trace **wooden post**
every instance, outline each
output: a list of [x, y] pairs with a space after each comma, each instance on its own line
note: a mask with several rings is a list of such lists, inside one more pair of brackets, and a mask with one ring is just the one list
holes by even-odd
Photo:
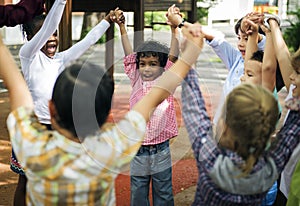
[[72, 0], [68, 0], [63, 14], [62, 19], [59, 26], [59, 40], [60, 38], [59, 45], [59, 51], [63, 51], [67, 49], [72, 46]]
[[135, 4], [134, 25], [134, 51], [144, 40], [144, 0], [137, 0]]
[[105, 68], [108, 69], [110, 74], [113, 80], [114, 66], [114, 24], [111, 24], [107, 31], [106, 32], [106, 36], [105, 53]]
[[188, 21], [193, 23], [197, 21], [198, 20], [197, 17], [197, 0], [192, 0], [191, 3], [192, 4], [191, 7], [191, 11], [188, 11]]

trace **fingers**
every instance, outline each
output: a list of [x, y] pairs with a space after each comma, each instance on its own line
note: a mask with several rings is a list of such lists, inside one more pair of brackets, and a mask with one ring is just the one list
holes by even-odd
[[124, 24], [125, 22], [125, 17], [122, 10], [118, 9], [120, 8], [118, 6], [115, 10], [111, 10], [110, 13], [110, 18], [112, 22], [119, 24]]

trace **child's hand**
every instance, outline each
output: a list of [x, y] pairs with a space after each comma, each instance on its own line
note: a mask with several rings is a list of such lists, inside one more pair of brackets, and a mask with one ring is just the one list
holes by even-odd
[[258, 25], [261, 24], [262, 16], [262, 14], [256, 12], [252, 12], [252, 13], [247, 14], [243, 19], [241, 23], [241, 30], [242, 32], [247, 34], [250, 35], [258, 32]]
[[194, 36], [195, 37], [199, 37], [202, 33], [203, 35], [202, 29], [202, 25], [198, 23], [194, 23], [196, 24], [187, 24], [186, 28], [188, 32]]
[[182, 14], [180, 13], [180, 9], [173, 4], [172, 6], [168, 8], [168, 12], [166, 14], [167, 20], [167, 24], [171, 26], [176, 27], [183, 21]]
[[113, 22], [119, 24], [125, 23], [125, 18], [123, 14], [123, 11], [121, 10], [117, 7], [115, 10], [111, 10], [107, 16], [105, 18], [108, 22], [112, 23]]
[[185, 50], [188, 47], [192, 47], [196, 48], [197, 46], [200, 50], [203, 46], [203, 38], [204, 36], [201, 31], [202, 30], [202, 26], [198, 23], [194, 23], [196, 24], [191, 24], [186, 27], [183, 28], [182, 32], [185, 38], [186, 38], [183, 44], [183, 48], [181, 49]]

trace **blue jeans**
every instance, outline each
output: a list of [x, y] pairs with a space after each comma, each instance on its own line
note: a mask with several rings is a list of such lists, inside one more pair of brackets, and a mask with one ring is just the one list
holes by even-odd
[[134, 158], [131, 162], [130, 166], [131, 182], [131, 206], [149, 206], [149, 190], [150, 182], [152, 182], [152, 197], [154, 206], [173, 206], [174, 204], [173, 194], [172, 187], [172, 175], [171, 158], [169, 144], [169, 140], [160, 144], [148, 146], [141, 146], [139, 150]]
[[272, 206], [276, 199], [277, 193], [277, 182], [276, 180], [272, 187], [268, 190], [268, 192], [266, 196], [263, 200], [261, 206]]

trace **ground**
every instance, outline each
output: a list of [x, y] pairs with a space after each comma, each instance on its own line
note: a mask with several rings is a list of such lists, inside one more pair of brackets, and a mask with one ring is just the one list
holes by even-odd
[[[189, 142], [187, 138], [186, 132], [184, 127], [180, 127], [179, 131], [180, 133], [178, 137], [171, 142], [171, 148], [173, 163], [173, 189], [175, 196], [175, 204], [180, 206], [191, 205], [194, 198], [194, 194], [197, 177], [198, 174], [194, 159], [191, 151]], [[17, 182], [18, 176], [9, 169], [9, 160], [11, 153], [11, 145], [8, 136], [6, 124], [6, 119], [9, 112], [9, 104], [8, 93], [0, 93], [0, 204], [5, 206], [12, 205], [14, 192]], [[130, 187], [128, 174], [120, 174], [116, 181], [116, 190], [117, 206], [125, 206], [129, 205], [130, 195]], [[113, 111], [109, 121], [116, 120], [129, 109], [123, 104], [118, 103], [118, 113], [113, 105]], [[118, 101], [128, 102], [127, 98], [120, 95], [118, 97]], [[179, 120], [179, 124], [181, 124], [181, 120]]]

